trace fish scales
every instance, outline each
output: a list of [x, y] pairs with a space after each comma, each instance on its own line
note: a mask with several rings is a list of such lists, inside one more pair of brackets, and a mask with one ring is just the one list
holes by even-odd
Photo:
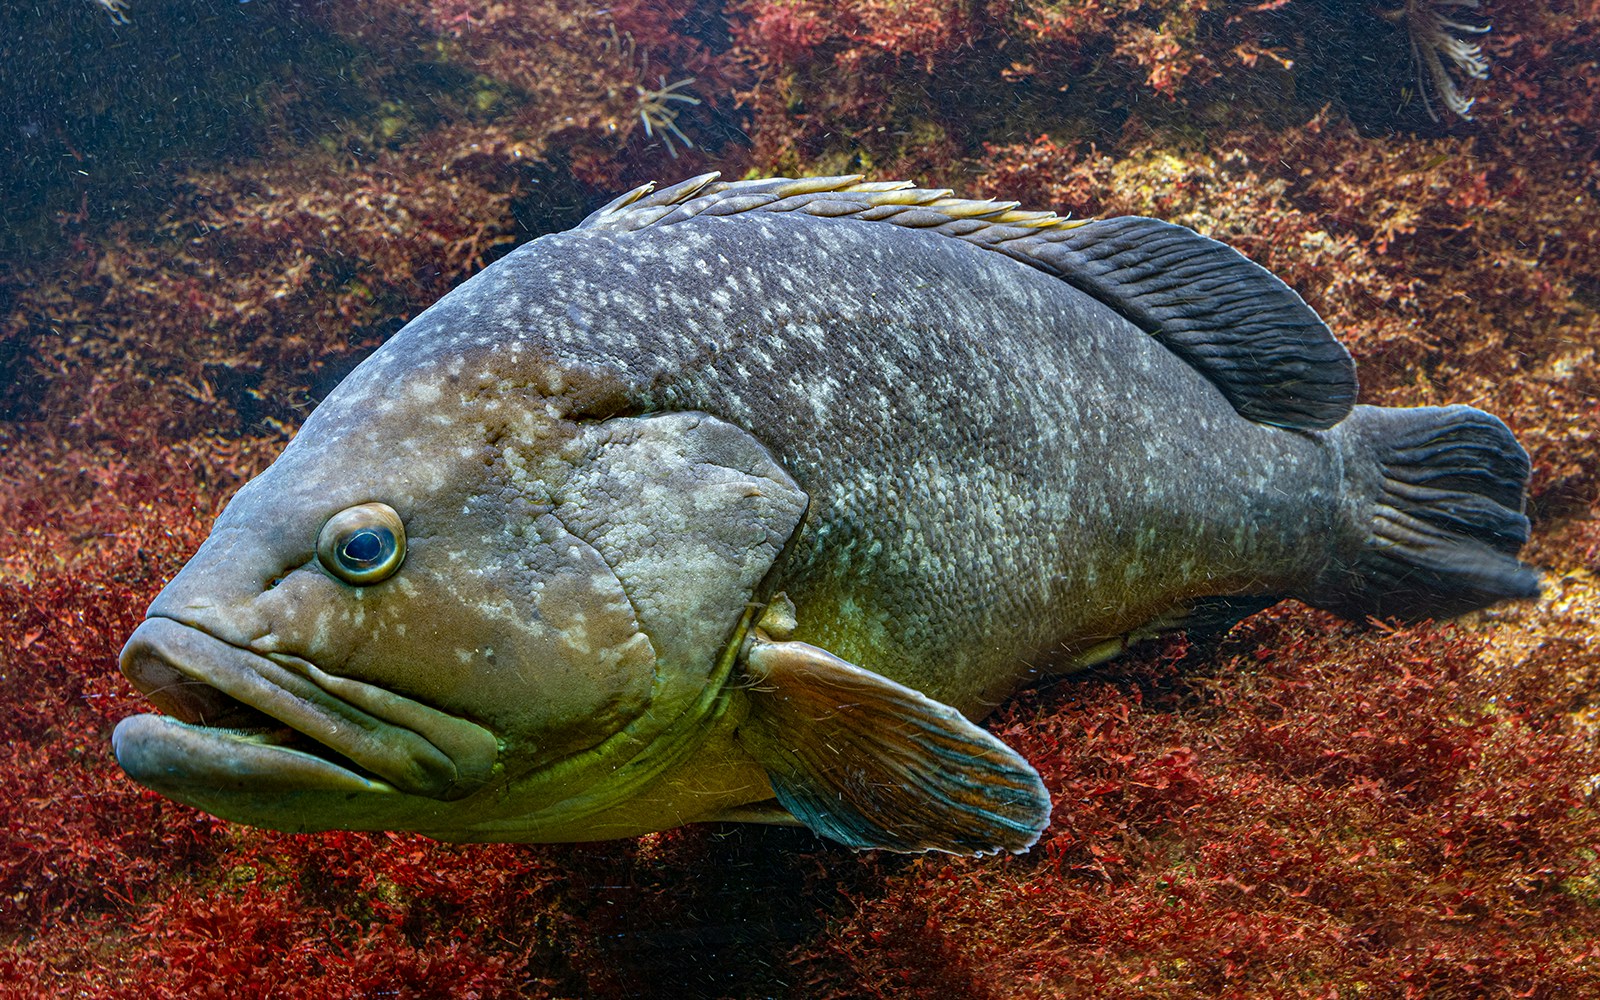
[[710, 818], [799, 823], [850, 847], [977, 854], [1028, 848], [1049, 820], [1049, 795], [1024, 759], [973, 723], [1037, 672], [1078, 668], [1195, 615], [1238, 614], [1290, 595], [1348, 614], [1442, 615], [1537, 592], [1537, 574], [1517, 561], [1528, 460], [1501, 423], [1471, 408], [1357, 408], [1350, 358], [1298, 295], [1229, 249], [1175, 226], [1137, 218], [1081, 223], [910, 187], [839, 178], [718, 183], [705, 176], [660, 192], [632, 191], [577, 228], [523, 246], [437, 302], [364, 362], [319, 406], [277, 463], [238, 493], [190, 564], [162, 591], [123, 652], [123, 669], [168, 715], [125, 719], [113, 738], [124, 769], [153, 788], [233, 819], [287, 829], [409, 829], [460, 840], [566, 840], [624, 836]]
[[[1062, 282], [957, 241], [865, 223], [778, 215], [708, 218], [627, 234], [581, 231], [543, 238], [536, 253], [515, 257], [436, 306], [431, 323], [409, 332], [418, 354], [511, 356], [573, 372], [605, 372], [618, 380], [625, 412], [702, 410], [745, 428], [765, 443], [811, 498], [806, 527], [769, 581], [803, 608], [798, 637], [970, 712], [1005, 697], [1028, 667], [1060, 658], [1062, 636], [1079, 648], [1126, 633], [1187, 597], [1255, 588], [1283, 594], [1313, 577], [1327, 555], [1312, 539], [1330, 534], [1339, 478], [1339, 453], [1324, 440], [1239, 420], [1215, 387], [1128, 321]], [[722, 305], [707, 309], [703, 274], [741, 261]]]

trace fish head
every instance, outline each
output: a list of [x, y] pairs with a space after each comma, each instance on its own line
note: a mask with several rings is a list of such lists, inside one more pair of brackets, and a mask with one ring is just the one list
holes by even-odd
[[232, 498], [201, 548], [159, 594], [121, 654], [123, 672], [165, 713], [124, 719], [113, 736], [116, 758], [135, 781], [224, 818], [280, 829], [405, 829], [452, 839], [581, 839], [585, 814], [627, 795], [626, 781], [645, 781], [655, 746], [676, 741], [709, 707], [708, 690], [726, 678], [726, 656], [755, 588], [800, 520], [807, 498], [756, 439], [737, 427], [700, 412], [576, 419], [542, 387], [457, 364], [434, 380], [387, 392], [382, 350], [326, 400], [278, 460]]

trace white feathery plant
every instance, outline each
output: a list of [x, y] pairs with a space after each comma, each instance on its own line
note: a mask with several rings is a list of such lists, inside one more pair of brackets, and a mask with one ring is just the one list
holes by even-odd
[[90, 0], [90, 2], [106, 11], [114, 22], [120, 24], [128, 24], [128, 19], [125, 13], [127, 6], [127, 0]]
[[1445, 14], [1452, 8], [1480, 9], [1480, 0], [1405, 0], [1404, 8], [1383, 14], [1387, 20], [1404, 24], [1408, 33], [1420, 93], [1429, 116], [1435, 121], [1440, 120], [1428, 96], [1430, 88], [1448, 110], [1463, 119], [1470, 120], [1474, 100], [1461, 92], [1466, 80], [1486, 79], [1489, 64], [1479, 45], [1467, 40], [1467, 36], [1486, 34], [1491, 26], [1462, 23]]

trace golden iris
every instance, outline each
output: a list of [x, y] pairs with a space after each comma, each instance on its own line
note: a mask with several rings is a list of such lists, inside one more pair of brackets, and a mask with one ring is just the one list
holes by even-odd
[[405, 557], [406, 541], [404, 526], [397, 512], [386, 504], [373, 502], [354, 506], [337, 513], [327, 521], [319, 534], [317, 552], [319, 560], [328, 571], [345, 582], [358, 586], [371, 585], [389, 577], [399, 568]]

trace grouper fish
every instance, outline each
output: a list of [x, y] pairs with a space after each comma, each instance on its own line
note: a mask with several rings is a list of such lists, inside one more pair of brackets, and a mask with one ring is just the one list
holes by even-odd
[[798, 823], [849, 847], [976, 854], [1027, 850], [1050, 821], [1050, 796], [1029, 762], [975, 722], [1030, 678], [1089, 665], [1194, 617], [1238, 616], [1288, 596], [1350, 616], [1442, 617], [1538, 592], [1538, 573], [1520, 561], [1529, 459], [1500, 420], [1474, 409], [1359, 406], [1353, 360], [1316, 314], [1283, 282], [1223, 244], [1151, 218], [1075, 220], [859, 176], [722, 182], [710, 174], [656, 192], [642, 187], [600, 209], [574, 230], [538, 238], [483, 270], [415, 318], [330, 392], [277, 460], [231, 499], [199, 551], [157, 597], [120, 656], [122, 669], [162, 712], [123, 719], [112, 736], [117, 761], [136, 782], [227, 819], [283, 830], [407, 830], [456, 841], [570, 841], [625, 837], [713, 819]]

